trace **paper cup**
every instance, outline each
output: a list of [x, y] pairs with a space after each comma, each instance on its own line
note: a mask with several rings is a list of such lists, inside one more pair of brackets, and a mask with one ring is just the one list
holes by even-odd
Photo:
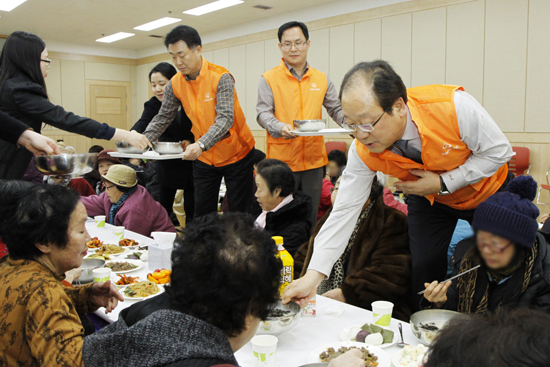
[[389, 326], [391, 321], [392, 314], [393, 308], [393, 303], [386, 301], [376, 301], [371, 304], [372, 309], [374, 318], [374, 324], [381, 326]]
[[120, 240], [124, 239], [125, 229], [125, 227], [123, 226], [114, 226], [112, 230], [113, 235], [120, 241]]
[[98, 269], [93, 269], [92, 273], [93, 275], [93, 281], [96, 282], [105, 282], [109, 280], [110, 280], [111, 275], [111, 271], [112, 272], [110, 268], [96, 268]]
[[259, 336], [255, 336], [251, 341], [254, 356], [256, 360], [254, 367], [275, 367], [275, 356], [277, 347], [278, 339], [277, 337], [270, 335], [261, 335]]
[[101, 227], [105, 227], [106, 216], [95, 216], [94, 218], [96, 226], [96, 227], [101, 228]]

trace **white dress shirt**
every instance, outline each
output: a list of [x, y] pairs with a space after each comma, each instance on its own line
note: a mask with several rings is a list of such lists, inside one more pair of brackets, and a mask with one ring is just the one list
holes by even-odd
[[[492, 118], [476, 99], [466, 92], [462, 91], [455, 91], [454, 101], [461, 138], [472, 152], [470, 156], [465, 163], [455, 169], [441, 174], [447, 188], [451, 193], [465, 186], [479, 182], [483, 178], [492, 176], [503, 164], [507, 163], [512, 156], [512, 149], [510, 143]], [[354, 141], [349, 149], [347, 166], [343, 173], [337, 197], [332, 211], [329, 217], [314, 240], [314, 253], [308, 269], [315, 270], [328, 276], [335, 262], [345, 249], [363, 206], [370, 194], [372, 183], [376, 173], [371, 171], [358, 155]], [[409, 140], [409, 144], [421, 151], [421, 141], [418, 131], [407, 108], [407, 124], [402, 139]]]

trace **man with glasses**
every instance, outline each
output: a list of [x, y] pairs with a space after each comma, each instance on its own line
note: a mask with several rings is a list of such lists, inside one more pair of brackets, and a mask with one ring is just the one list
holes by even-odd
[[307, 54], [310, 44], [308, 28], [303, 22], [292, 21], [284, 24], [278, 29], [279, 48], [283, 56], [280, 65], [263, 74], [258, 86], [257, 123], [267, 130], [267, 158], [277, 159], [287, 163], [294, 173], [296, 184], [296, 188], [312, 198], [312, 224], [316, 222], [322, 188], [323, 168], [328, 162], [323, 136], [311, 137], [298, 137], [293, 134], [294, 127], [293, 120], [321, 119], [323, 105], [331, 117], [340, 125], [345, 121], [335, 86], [326, 74], [309, 66], [307, 59]]
[[[363, 204], [368, 196], [377, 170], [401, 180], [393, 185], [408, 195], [408, 219], [412, 267], [411, 291], [415, 294], [424, 289], [424, 282], [445, 279], [447, 263], [446, 252], [458, 219], [463, 219], [472, 222], [475, 209], [482, 202], [505, 186], [509, 176], [507, 162], [513, 155], [510, 144], [495, 122], [478, 102], [461, 87], [445, 85], [431, 85], [406, 89], [404, 83], [387, 62], [379, 60], [358, 64], [347, 73], [342, 83], [340, 97], [346, 120], [345, 127], [354, 131], [355, 140], [348, 153], [348, 164], [342, 178], [339, 195], [329, 218], [315, 239], [315, 251], [306, 276], [286, 288], [283, 301], [294, 299], [303, 303], [314, 295], [317, 286], [325, 276], [329, 276], [333, 265], [345, 248]], [[418, 308], [420, 297], [413, 297], [413, 308]]]

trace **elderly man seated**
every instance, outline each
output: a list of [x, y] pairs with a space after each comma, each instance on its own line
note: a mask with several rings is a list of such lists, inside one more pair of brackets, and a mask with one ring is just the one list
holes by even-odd
[[108, 223], [117, 226], [123, 226], [128, 230], [139, 233], [146, 236], [150, 236], [151, 232], [161, 231], [162, 232], [175, 232], [175, 229], [166, 212], [162, 206], [152, 198], [145, 188], [139, 185], [137, 180], [136, 173], [133, 169], [124, 165], [117, 164], [110, 167], [107, 173], [101, 177], [105, 185], [105, 191], [98, 196], [82, 197], [81, 200], [85, 206], [89, 216], [105, 215]]

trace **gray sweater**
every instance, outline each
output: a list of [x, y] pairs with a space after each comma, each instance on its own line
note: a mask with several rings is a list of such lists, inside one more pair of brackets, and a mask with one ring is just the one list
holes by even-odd
[[121, 316], [117, 322], [110, 325], [96, 333], [85, 338], [83, 348], [83, 360], [86, 367], [116, 367], [123, 366], [128, 367], [137, 366], [144, 367], [163, 366], [187, 360], [204, 359], [218, 360], [228, 364], [238, 365], [228, 339], [221, 330], [210, 324], [194, 317], [172, 310], [158, 310], [129, 328]]

